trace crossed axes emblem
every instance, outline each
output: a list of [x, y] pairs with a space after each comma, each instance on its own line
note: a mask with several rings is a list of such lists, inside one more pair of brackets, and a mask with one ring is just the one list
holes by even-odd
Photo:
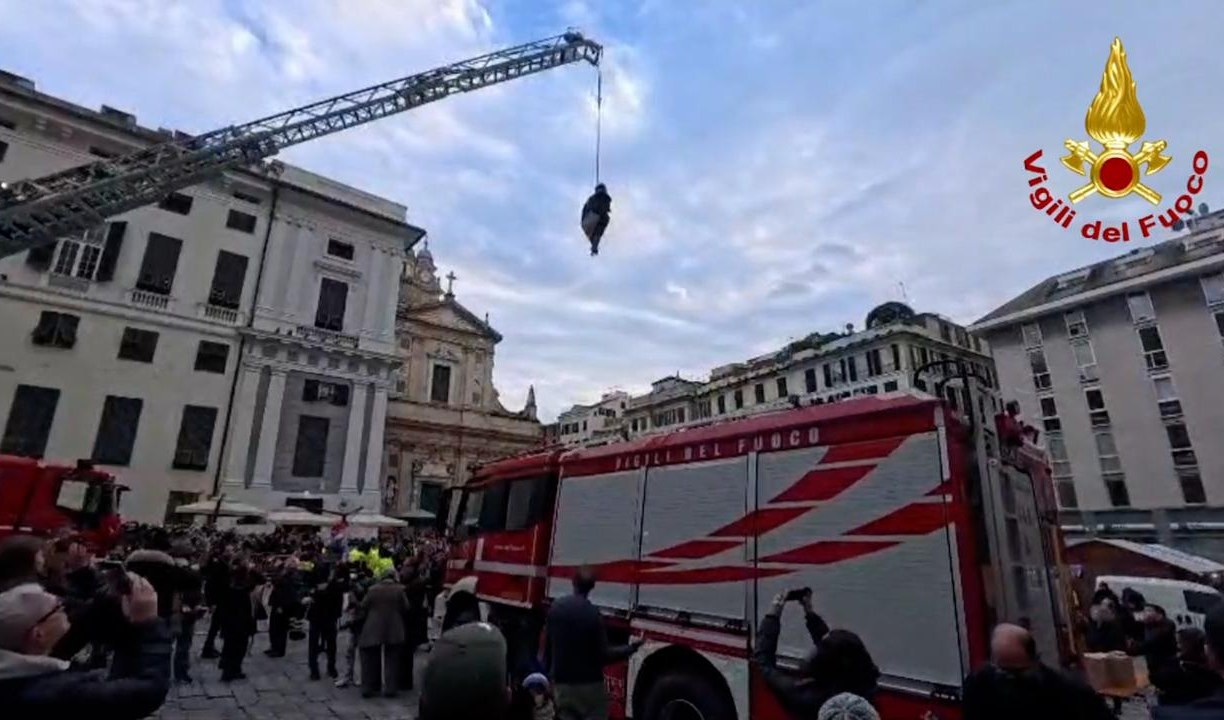
[[[1095, 192], [1099, 192], [1109, 197], [1122, 197], [1133, 192], [1153, 204], [1159, 204], [1162, 195], [1139, 181], [1139, 168], [1146, 164], [1145, 175], [1152, 175], [1165, 167], [1173, 159], [1163, 154], [1168, 145], [1167, 141], [1143, 142], [1138, 153], [1132, 155], [1125, 146], [1107, 146], [1106, 151], [1099, 155], [1093, 152], [1087, 141], [1074, 141], [1069, 139], [1064, 142], [1064, 146], [1071, 154], [1061, 159], [1062, 164], [1071, 171], [1090, 178], [1090, 182], [1072, 191], [1068, 196], [1072, 203], [1076, 203]], [[1102, 169], [1109, 165], [1115, 166], [1107, 171], [1108, 177], [1101, 178]], [[1120, 164], [1125, 164], [1129, 172], [1128, 182], [1120, 182], [1128, 176]], [[1092, 175], [1085, 171], [1085, 163]]]

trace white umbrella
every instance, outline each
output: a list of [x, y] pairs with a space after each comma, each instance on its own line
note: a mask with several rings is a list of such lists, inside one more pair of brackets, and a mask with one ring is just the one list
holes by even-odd
[[392, 528], [400, 528], [405, 527], [409, 524], [403, 520], [376, 513], [358, 513], [347, 517], [347, 523], [352, 526], [357, 527]]
[[432, 520], [436, 518], [435, 514], [429, 511], [417, 508], [419, 509], [411, 509], [398, 514], [399, 517], [409, 520]]
[[266, 513], [261, 509], [252, 505], [230, 500], [222, 499], [218, 507], [218, 500], [214, 498], [179, 506], [175, 509], [175, 513], [195, 515], [211, 515], [215, 514], [220, 517], [264, 517]]
[[320, 527], [332, 525], [334, 521], [328, 517], [310, 512], [304, 509], [289, 507], [267, 512], [266, 520], [271, 523], [281, 525], [316, 526]]

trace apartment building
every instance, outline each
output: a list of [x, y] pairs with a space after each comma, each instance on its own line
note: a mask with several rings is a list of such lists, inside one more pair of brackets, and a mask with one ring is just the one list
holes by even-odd
[[[399, 360], [395, 352], [394, 315], [399, 273], [406, 250], [425, 233], [405, 222], [405, 207], [294, 167], [275, 163], [250, 171], [236, 171], [167, 196], [161, 202], [111, 218], [102, 227], [0, 261], [0, 327], [9, 341], [0, 345], [0, 452], [63, 460], [90, 459], [129, 486], [121, 510], [126, 518], [157, 523], [171, 516], [176, 506], [219, 491], [265, 507], [281, 505], [286, 497], [309, 491], [337, 506], [342, 497], [377, 507], [387, 389]], [[0, 73], [0, 181], [34, 177], [167, 141], [176, 133], [140, 126], [134, 116], [106, 106], [96, 111], [41, 93], [29, 79]]]
[[[987, 345], [947, 318], [931, 313], [916, 313], [903, 303], [887, 302], [868, 313], [864, 330], [839, 333], [814, 333], [775, 352], [712, 369], [707, 380], [697, 381], [674, 376], [657, 380], [648, 393], [630, 398], [624, 421], [630, 437], [777, 410], [796, 405], [833, 402], [854, 396], [908, 390], [934, 392], [941, 379], [956, 374], [958, 362], [978, 375], [985, 384], [994, 385], [994, 371]], [[954, 408], [964, 407], [966, 397], [958, 382], [943, 385], [943, 393]], [[998, 409], [981, 407], [979, 411], [983, 416]], [[926, 368], [914, 377], [915, 369]]]
[[617, 390], [603, 394], [598, 402], [587, 405], [576, 404], [559, 415], [554, 427], [546, 429], [547, 438], [552, 442], [567, 445], [581, 445], [619, 440], [623, 437], [623, 417], [626, 412], [630, 398], [628, 393]]
[[1075, 534], [1099, 534], [1174, 545], [1201, 554], [1224, 558], [1224, 446], [1219, 442], [1224, 423], [1224, 213], [1202, 216], [1189, 232], [1177, 238], [1128, 252], [1115, 258], [1050, 277], [983, 317], [970, 328], [990, 340], [1004, 394], [1018, 399], [1025, 415], [1044, 430], [1065, 529]]

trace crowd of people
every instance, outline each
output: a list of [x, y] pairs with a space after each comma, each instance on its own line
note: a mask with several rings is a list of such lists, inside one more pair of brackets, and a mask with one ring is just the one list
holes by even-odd
[[[71, 535], [50, 541], [16, 535], [0, 542], [0, 707], [15, 717], [67, 717], [76, 712], [117, 719], [146, 717], [158, 709], [173, 682], [191, 683], [196, 623], [209, 619], [200, 658], [216, 661], [220, 680], [239, 683], [258, 628], [267, 623], [267, 657], [285, 658], [289, 642], [306, 640], [308, 678], [319, 681], [325, 672], [339, 687], [358, 684], [363, 697], [389, 696], [414, 687], [416, 651], [429, 640], [428, 623], [439, 598], [447, 560], [447, 542], [431, 532], [382, 542], [283, 532], [252, 536], [201, 528], [174, 530], [135, 527], [111, 557], [99, 558]], [[634, 656], [644, 640], [613, 644], [598, 608], [589, 599], [597, 579], [594, 570], [582, 567], [572, 576], [573, 593], [555, 600], [538, 626], [525, 625], [521, 616], [492, 610], [486, 619], [472, 585], [460, 580], [445, 597], [439, 633], [423, 672], [417, 717], [421, 720], [606, 720], [611, 709], [603, 668]], [[816, 611], [814, 594], [806, 588], [777, 596], [758, 625], [752, 662], [780, 706], [794, 719], [875, 720], [880, 673], [862, 639], [850, 629], [833, 629]], [[1224, 718], [1224, 604], [1209, 613], [1204, 629], [1177, 629], [1161, 609], [1131, 591], [1118, 596], [1103, 586], [1093, 599], [1086, 636], [1090, 651], [1121, 651], [1145, 657], [1160, 698], [1157, 720]], [[1103, 699], [1079, 678], [1041, 662], [1033, 636], [1022, 626], [1003, 624], [993, 630], [989, 662], [964, 680], [964, 720], [1102, 719], [1113, 716]], [[797, 672], [779, 667], [777, 658], [782, 612], [792, 601], [802, 609], [812, 648]]]

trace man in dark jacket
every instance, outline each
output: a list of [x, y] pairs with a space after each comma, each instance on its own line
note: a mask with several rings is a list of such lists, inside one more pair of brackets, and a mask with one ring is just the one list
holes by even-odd
[[221, 629], [221, 615], [219, 609], [225, 597], [229, 584], [230, 560], [224, 548], [216, 548], [210, 552], [209, 556], [202, 569], [204, 598], [211, 614], [209, 625], [201, 657], [208, 659], [220, 657], [216, 646], [216, 639]]
[[291, 619], [295, 617], [300, 609], [302, 596], [300, 578], [296, 559], [291, 557], [283, 562], [274, 580], [268, 603], [269, 618], [268, 623], [269, 647], [264, 654], [270, 657], [283, 657], [286, 651]]
[[595, 585], [595, 575], [592, 569], [584, 566], [578, 570], [572, 580], [573, 593], [554, 602], [546, 618], [543, 664], [555, 686], [556, 710], [558, 717], [577, 717], [586, 720], [604, 720], [608, 717], [609, 705], [604, 682], [603, 667], [628, 658], [642, 646], [641, 640], [622, 646], [610, 646], [599, 610], [588, 598]]
[[1177, 663], [1177, 655], [1176, 624], [1168, 618], [1164, 609], [1157, 605], [1148, 604], [1140, 618], [1143, 624], [1143, 639], [1136, 649], [1135, 655], [1143, 655], [1146, 659], [1149, 675], [1159, 675], [1175, 667]]
[[967, 677], [963, 685], [963, 720], [1109, 720], [1113, 716], [1102, 699], [1087, 685], [1041, 663], [1038, 657], [1035, 640], [1027, 630], [1017, 625], [1001, 624], [995, 628], [991, 642], [991, 663]]
[[831, 631], [823, 619], [813, 611], [811, 591], [807, 591], [798, 599], [805, 612], [805, 624], [814, 647], [804, 663], [801, 673], [789, 673], [776, 667], [776, 654], [781, 626], [780, 617], [786, 601], [786, 594], [778, 594], [760, 623], [753, 662], [783, 707], [796, 718], [815, 718], [827, 699], [842, 693], [851, 693], [870, 701], [875, 695], [879, 672], [862, 642], [856, 635], [844, 630]]
[[610, 215], [611, 199], [604, 184], [600, 183], [595, 187], [595, 191], [584, 204], [581, 215], [581, 226], [590, 243], [592, 256], [598, 255], [600, 241], [609, 223]]
[[1224, 682], [1209, 666], [1207, 657], [1204, 631], [1196, 627], [1185, 627], [1177, 631], [1177, 663], [1155, 672], [1150, 672], [1151, 683], [1159, 690], [1159, 704], [1164, 705], [1183, 705], [1210, 696], [1224, 688]]
[[138, 575], [130, 574], [131, 590], [121, 601], [126, 623], [115, 646], [115, 655], [110, 674], [72, 670], [69, 662], [49, 656], [51, 649], [67, 631], [70, 623], [59, 598], [34, 584], [21, 585], [0, 594], [0, 707], [5, 718], [57, 718], [86, 717], [119, 720], [143, 718], [155, 712], [163, 703], [169, 688], [170, 662], [169, 635], [164, 623], [157, 616], [157, 597], [152, 585]]
[[[1224, 689], [1217, 689], [1213, 695], [1182, 705], [1157, 707], [1153, 712], [1153, 720], [1218, 720], [1224, 717]], [[1224, 684], [1224, 602], [1220, 602], [1208, 613], [1205, 624], [1206, 645], [1208, 664]]]
[[338, 677], [336, 661], [337, 624], [342, 613], [344, 594], [347, 590], [346, 578], [330, 564], [321, 562], [312, 570], [310, 582], [311, 586], [310, 602], [306, 612], [308, 624], [308, 663], [311, 680], [319, 680], [318, 655], [321, 650], [327, 655], [327, 674], [334, 679]]

